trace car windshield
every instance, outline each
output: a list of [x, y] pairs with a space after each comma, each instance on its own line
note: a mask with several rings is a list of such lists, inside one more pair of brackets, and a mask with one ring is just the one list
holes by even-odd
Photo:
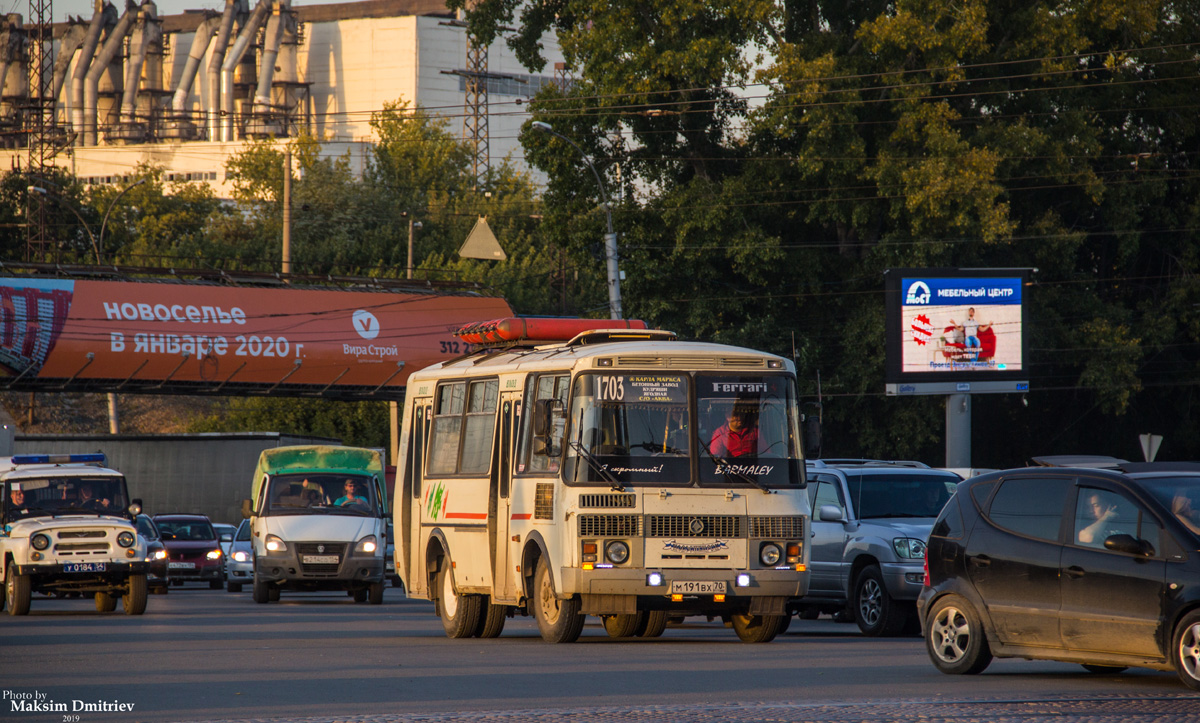
[[157, 519], [156, 523], [160, 531], [164, 536], [169, 535], [173, 536], [174, 541], [205, 542], [215, 541], [217, 537], [215, 530], [208, 520], [185, 519], [181, 520]]
[[13, 520], [27, 517], [63, 514], [101, 514], [124, 515], [129, 504], [124, 477], [79, 475], [71, 476], [11, 480], [5, 483], [3, 499], [5, 519]]
[[154, 524], [146, 515], [139, 515], [136, 522], [138, 533], [144, 538], [148, 540], [157, 540], [159, 537], [159, 533]]
[[236, 533], [235, 540], [238, 542], [251, 541], [251, 526], [248, 520], [244, 520], [239, 526]]
[[936, 518], [956, 488], [959, 478], [952, 475], [891, 474], [867, 473], [859, 474], [847, 473], [849, 491], [860, 519], [881, 518]]
[[316, 474], [288, 474], [275, 476], [270, 479], [267, 491], [266, 513], [272, 515], [305, 514], [339, 514], [365, 516], [378, 515], [379, 505], [371, 478], [365, 475], [320, 473]]
[[1141, 477], [1137, 480], [1194, 535], [1200, 538], [1200, 475], [1180, 475], [1167, 477]]
[[[799, 483], [801, 460], [798, 441], [798, 419], [792, 380], [787, 376], [706, 375], [589, 373], [576, 378], [568, 411], [563, 471], [565, 480], [574, 483], [625, 485], [692, 484], [694, 460], [697, 465], [701, 484], [717, 486], [780, 486]], [[695, 419], [690, 412], [693, 387], [697, 406]]]

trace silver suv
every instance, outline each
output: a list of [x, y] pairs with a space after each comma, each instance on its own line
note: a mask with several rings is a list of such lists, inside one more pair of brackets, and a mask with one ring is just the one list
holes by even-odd
[[934, 521], [962, 478], [952, 472], [936, 470], [918, 462], [868, 460], [826, 459], [807, 463], [808, 489], [812, 512], [809, 593], [791, 605], [802, 617], [811, 618], [825, 611], [843, 619], [854, 619], [863, 633], [869, 636], [893, 636], [918, 627], [915, 602], [923, 586], [925, 544]]

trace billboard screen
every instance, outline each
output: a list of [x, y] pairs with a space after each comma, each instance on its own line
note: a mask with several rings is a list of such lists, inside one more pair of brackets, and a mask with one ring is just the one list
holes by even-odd
[[886, 288], [887, 346], [887, 382], [891, 384], [926, 382], [970, 383], [1027, 379], [1024, 321], [1026, 275], [1008, 270], [894, 269], [888, 271]]
[[106, 281], [0, 277], [0, 388], [75, 391], [153, 391], [161, 393], [259, 393], [398, 398], [410, 372], [466, 352], [466, 346], [449, 332], [461, 325], [512, 314], [507, 302], [499, 298], [414, 291], [351, 291], [329, 288], [269, 288], [166, 281]]

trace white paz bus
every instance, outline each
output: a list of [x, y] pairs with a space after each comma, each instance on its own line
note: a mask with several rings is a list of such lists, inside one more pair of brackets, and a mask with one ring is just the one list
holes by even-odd
[[791, 601], [807, 592], [809, 510], [794, 367], [788, 359], [743, 348], [677, 341], [671, 332], [647, 330], [641, 321], [511, 318], [473, 325], [455, 333], [479, 350], [415, 373], [408, 380], [397, 466], [400, 477], [394, 501], [395, 564], [411, 597], [434, 600], [448, 637], [497, 637], [509, 615], [532, 615], [547, 642], [572, 642], [580, 636], [585, 615], [599, 616], [611, 637], [661, 636], [669, 619], [699, 614], [727, 621], [745, 642], [768, 642], [788, 625]]

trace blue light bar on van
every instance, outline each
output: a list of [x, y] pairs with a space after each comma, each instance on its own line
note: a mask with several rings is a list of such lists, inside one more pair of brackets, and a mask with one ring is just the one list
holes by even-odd
[[106, 457], [104, 453], [84, 453], [82, 454], [52, 454], [30, 455], [15, 455], [11, 459], [13, 465], [44, 464], [93, 463], [106, 464]]

